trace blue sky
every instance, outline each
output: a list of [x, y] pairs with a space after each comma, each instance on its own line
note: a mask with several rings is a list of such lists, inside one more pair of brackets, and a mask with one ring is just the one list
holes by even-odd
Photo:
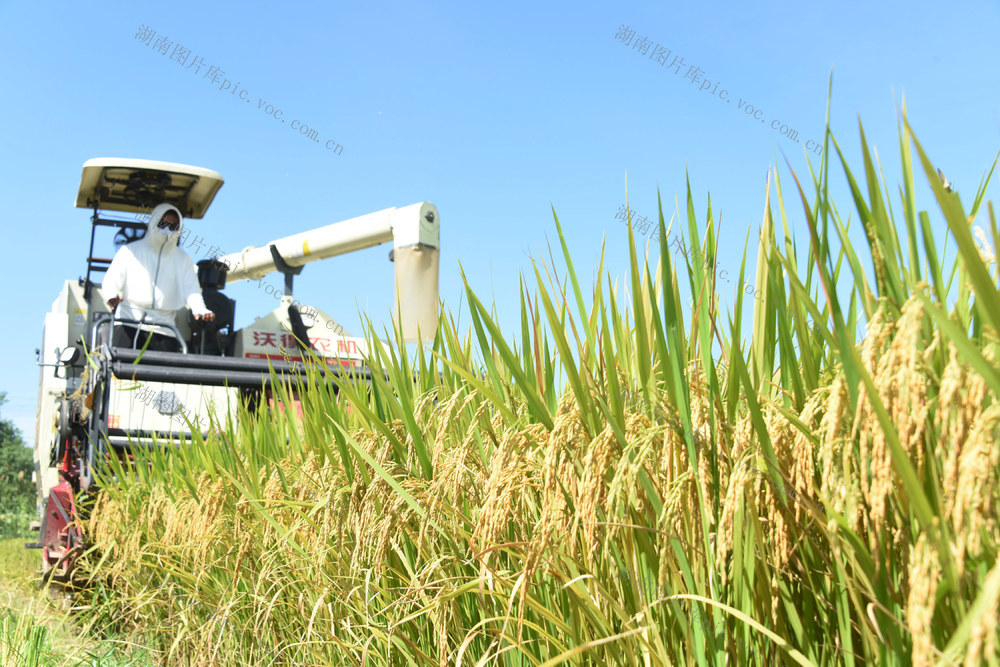
[[[633, 210], [653, 219], [659, 190], [668, 218], [689, 174], [700, 218], [709, 192], [723, 225], [719, 268], [737, 272], [747, 229], [756, 230], [762, 216], [767, 170], [779, 161], [807, 175], [806, 141], [822, 140], [830, 70], [835, 73], [831, 124], [853, 166], [859, 164], [857, 118], [881, 155], [890, 186], [899, 182], [896, 101], [905, 92], [911, 122], [928, 152], [968, 201], [1000, 146], [1000, 72], [994, 44], [1000, 27], [997, 3], [771, 3], [606, 3], [321, 3], [212, 5], [180, 1], [173, 3], [0, 3], [0, 46], [4, 104], [0, 105], [0, 186], [5, 207], [3, 277], [10, 290], [0, 390], [10, 395], [2, 417], [13, 418], [32, 441], [38, 378], [33, 349], [40, 345], [42, 319], [65, 280], [82, 276], [89, 237], [88, 212], [72, 208], [83, 162], [94, 157], [148, 158], [217, 169], [226, 181], [207, 217], [191, 224], [207, 242], [229, 251], [392, 206], [431, 200], [442, 214], [441, 298], [456, 308], [462, 296], [459, 262], [481, 299], [494, 300], [505, 330], [516, 322], [518, 278], [556, 237], [551, 208], [559, 214], [581, 279], [590, 280], [604, 242], [610, 273], [626, 275], [627, 229], [615, 216], [628, 191]], [[381, 247], [307, 266], [296, 282], [296, 295], [359, 331], [358, 309], [383, 322], [392, 298], [392, 267]], [[237, 301], [238, 326], [275, 308], [275, 300], [245, 282], [226, 289]], [[685, 61], [679, 74], [615, 37], [622, 24]], [[143, 25], [171, 43], [165, 56], [135, 37]], [[178, 44], [205, 63], [200, 72], [169, 59]], [[312, 142], [289, 128], [293, 119], [317, 129], [321, 143]], [[219, 89], [225, 80], [247, 92], [244, 98]], [[799, 144], [779, 134], [782, 123], [798, 132]], [[850, 203], [838, 183], [836, 200], [846, 215]], [[793, 235], [804, 231], [801, 215], [791, 211]], [[205, 75], [213, 65], [223, 74], [215, 85]], [[922, 208], [932, 208], [929, 191], [921, 187]], [[342, 155], [323, 148], [328, 139], [342, 146]], [[281, 120], [265, 114], [267, 104], [281, 110]], [[684, 79], [692, 65], [701, 80]], [[995, 181], [987, 197], [999, 200]]]

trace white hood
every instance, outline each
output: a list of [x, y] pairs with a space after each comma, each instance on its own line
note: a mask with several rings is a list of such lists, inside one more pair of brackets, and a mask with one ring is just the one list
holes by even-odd
[[[115, 296], [124, 298], [116, 315], [121, 319], [132, 319], [175, 324], [175, 312], [187, 305], [196, 316], [209, 313], [203, 301], [194, 262], [179, 246], [179, 240], [183, 227], [183, 219], [178, 208], [164, 202], [152, 209], [145, 237], [119, 249], [103, 279], [102, 289], [105, 302]], [[175, 211], [180, 222], [177, 230], [159, 229], [158, 224], [167, 211]], [[169, 334], [170, 330], [155, 326], [155, 332]]]
[[[165, 244], [169, 252], [178, 246], [181, 233], [183, 229], [183, 218], [179, 210], [171, 204], [163, 203], [158, 205], [152, 210], [147, 226], [146, 234], [141, 241], [145, 242], [158, 252]], [[179, 222], [178, 229], [174, 231], [167, 228], [159, 229], [158, 224], [167, 211], [172, 211], [177, 215]]]

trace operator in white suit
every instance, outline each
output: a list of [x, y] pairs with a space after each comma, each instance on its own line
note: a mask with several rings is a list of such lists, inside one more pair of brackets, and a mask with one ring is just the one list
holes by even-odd
[[178, 245], [182, 227], [182, 217], [178, 208], [163, 202], [152, 210], [145, 235], [142, 239], [121, 247], [116, 254], [102, 282], [102, 291], [112, 312], [118, 307], [116, 319], [144, 321], [137, 330], [136, 325], [116, 324], [113, 345], [121, 347], [144, 347], [148, 336], [152, 336], [148, 350], [177, 351], [181, 348], [171, 330], [157, 324], [175, 324], [175, 312], [186, 304], [198, 320], [213, 321], [215, 316], [204, 304], [193, 260]]

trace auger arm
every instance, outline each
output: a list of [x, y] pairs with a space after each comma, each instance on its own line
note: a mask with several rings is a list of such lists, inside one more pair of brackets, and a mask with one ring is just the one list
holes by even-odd
[[[402, 319], [404, 337], [408, 343], [432, 337], [437, 328], [438, 306], [439, 214], [434, 204], [423, 202], [400, 208], [394, 207], [277, 239], [262, 246], [249, 246], [241, 251], [221, 257], [219, 261], [228, 266], [227, 284], [250, 279], [258, 279], [272, 272], [284, 269], [287, 279], [288, 271], [311, 262], [329, 258], [392, 241], [395, 270], [396, 315]], [[283, 261], [286, 267], [278, 266]]]

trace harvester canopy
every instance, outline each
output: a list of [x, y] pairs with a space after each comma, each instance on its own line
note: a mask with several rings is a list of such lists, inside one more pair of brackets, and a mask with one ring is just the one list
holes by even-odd
[[225, 181], [218, 172], [200, 167], [152, 160], [117, 158], [95, 158], [84, 163], [80, 186], [75, 205], [79, 208], [99, 208], [104, 210], [147, 214], [155, 205], [166, 202], [176, 206], [185, 218], [201, 219]]

